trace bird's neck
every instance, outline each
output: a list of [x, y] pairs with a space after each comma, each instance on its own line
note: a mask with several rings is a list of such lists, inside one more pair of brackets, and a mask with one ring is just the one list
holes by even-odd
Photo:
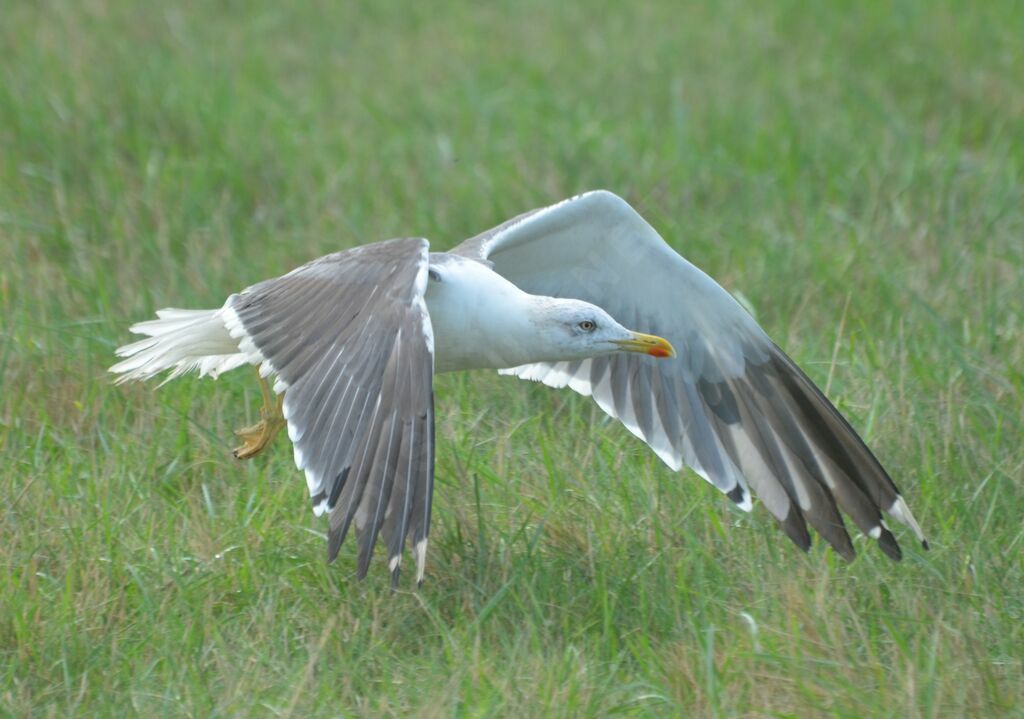
[[546, 299], [527, 294], [480, 263], [466, 261], [444, 266], [440, 281], [430, 281], [425, 297], [434, 332], [436, 372], [486, 368], [500, 369], [549, 359], [550, 349], [543, 346], [543, 337], [538, 335], [536, 321], [538, 310]]

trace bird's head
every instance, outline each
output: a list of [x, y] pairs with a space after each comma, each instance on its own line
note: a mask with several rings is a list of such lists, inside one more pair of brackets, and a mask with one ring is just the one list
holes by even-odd
[[674, 347], [664, 338], [627, 329], [601, 308], [587, 302], [576, 300], [545, 298], [546, 302], [534, 314], [535, 329], [545, 337], [547, 346], [558, 355], [546, 359], [550, 361], [566, 361], [624, 352], [640, 353], [660, 358], [676, 357]]

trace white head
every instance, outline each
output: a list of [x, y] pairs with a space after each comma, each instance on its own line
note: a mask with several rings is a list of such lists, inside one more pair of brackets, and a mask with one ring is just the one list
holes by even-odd
[[535, 334], [535, 352], [539, 355], [530, 361], [559, 361], [574, 360], [622, 352], [642, 353], [661, 358], [674, 357], [675, 351], [671, 344], [663, 338], [628, 330], [601, 308], [583, 301], [534, 296], [530, 316]]

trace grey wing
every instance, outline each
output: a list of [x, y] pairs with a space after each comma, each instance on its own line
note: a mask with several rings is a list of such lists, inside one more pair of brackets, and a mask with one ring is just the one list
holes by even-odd
[[433, 476], [433, 335], [423, 295], [428, 275], [428, 242], [421, 239], [403, 239], [373, 244], [322, 257], [284, 276], [257, 284], [228, 300], [228, 327], [242, 349], [261, 363], [261, 374], [276, 374], [275, 391], [284, 392], [284, 412], [297, 466], [305, 472], [316, 514], [329, 513], [328, 558], [333, 561], [353, 522], [359, 534], [358, 577], [366, 575], [376, 538], [382, 532], [387, 543], [392, 582], [397, 583], [405, 538], [412, 537], [417, 563], [417, 581], [422, 579], [430, 517]]
[[642, 439], [674, 470], [688, 465], [746, 510], [751, 508], [749, 485], [798, 547], [809, 549], [808, 522], [847, 559], [855, 554], [839, 510], [843, 511], [891, 557], [900, 558], [900, 547], [882, 520], [882, 511], [909, 525], [923, 542], [921, 531], [888, 474], [833, 405], [721, 286], [674, 251], [626, 202], [609, 192], [596, 191], [517, 217], [460, 245], [454, 252], [492, 263], [494, 270], [530, 293], [582, 299], [602, 307], [626, 327], [665, 336], [679, 350], [678, 358], [662, 360], [633, 355], [615, 355], [574, 362], [525, 365], [502, 372], [591, 395], [601, 408]]

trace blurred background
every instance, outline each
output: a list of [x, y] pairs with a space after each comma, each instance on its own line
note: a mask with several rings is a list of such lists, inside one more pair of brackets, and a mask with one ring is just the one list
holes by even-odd
[[[0, 533], [0, 710], [14, 715], [390, 715], [987, 716], [1019, 712], [1024, 569], [1021, 557], [1024, 244], [1024, 15], [1018, 2], [564, 2], [436, 3], [7, 1], [0, 22]], [[584, 399], [484, 374], [438, 378], [438, 483], [428, 583], [420, 593], [389, 597], [382, 567], [355, 585], [352, 555], [324, 567], [321, 525], [308, 516], [305, 487], [282, 440], [271, 455], [241, 467], [230, 458], [231, 431], [255, 412], [256, 386], [249, 375], [152, 387], [111, 388], [105, 373], [130, 324], [165, 306], [216, 307], [233, 291], [328, 252], [396, 236], [425, 236], [443, 250], [518, 213], [599, 187], [630, 201], [674, 247], [748, 302], [765, 328], [828, 392], [884, 460], [933, 542], [895, 566], [867, 550], [849, 567], [818, 546], [807, 558], [791, 547], [762, 508], [743, 516], [691, 473], [674, 475]]]

